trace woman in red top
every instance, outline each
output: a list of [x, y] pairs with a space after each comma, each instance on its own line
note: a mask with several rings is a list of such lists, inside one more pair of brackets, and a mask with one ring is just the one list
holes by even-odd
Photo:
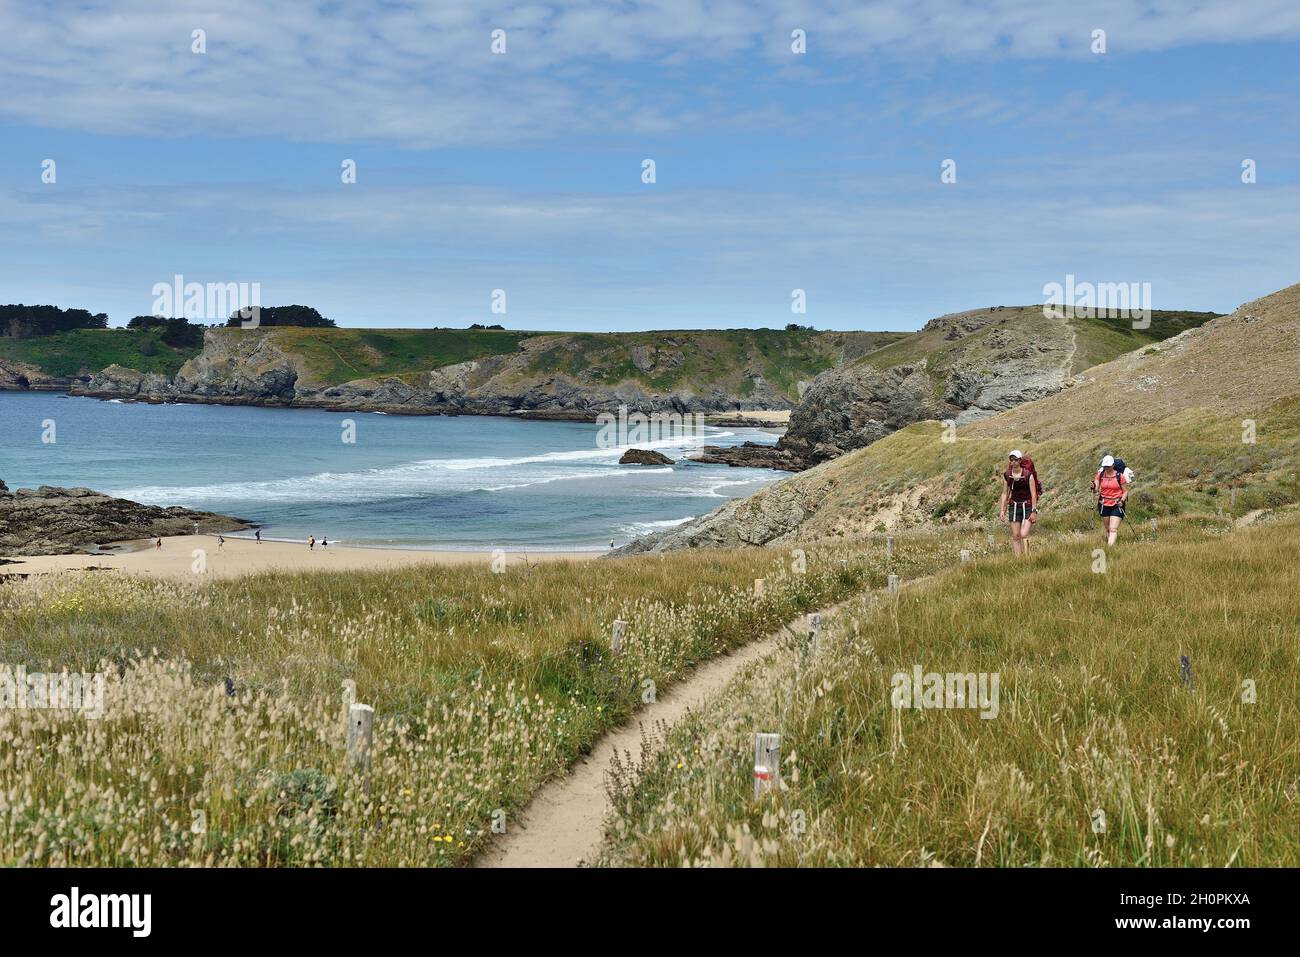
[[1119, 526], [1125, 515], [1125, 506], [1129, 492], [1128, 483], [1124, 476], [1115, 469], [1115, 459], [1110, 455], [1106, 455], [1101, 461], [1101, 471], [1094, 481], [1098, 500], [1098, 510], [1102, 520], [1107, 546], [1115, 545]]

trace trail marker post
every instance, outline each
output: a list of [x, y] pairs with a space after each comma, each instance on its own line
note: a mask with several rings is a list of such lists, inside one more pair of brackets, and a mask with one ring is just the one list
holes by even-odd
[[340, 721], [340, 726], [346, 740], [350, 721], [350, 713], [352, 705], [356, 703], [356, 681], [351, 679], [345, 679], [342, 683], [343, 694]]
[[620, 619], [616, 619], [613, 623], [611, 633], [611, 648], [614, 653], [620, 653], [622, 649], [623, 640], [625, 636], [628, 623], [624, 620]]
[[806, 650], [813, 653], [817, 652], [820, 634], [823, 626], [823, 616], [819, 613], [815, 612], [807, 615], [806, 619], [808, 632], [808, 640]]
[[755, 598], [762, 598], [764, 595], [765, 580], [760, 578], [761, 579], [755, 579], [754, 584], [754, 594]]
[[899, 586], [898, 576], [895, 574], [889, 574], [887, 582], [887, 590], [889, 594], [897, 594]]
[[780, 762], [781, 738], [780, 734], [764, 733], [756, 733], [754, 737], [754, 785], [753, 798], [757, 801], [771, 790], [779, 786], [780, 778]]
[[370, 705], [353, 703], [350, 707], [347, 743], [347, 755], [349, 768], [355, 772], [369, 773], [371, 765], [371, 753], [373, 742], [374, 710]]
[[971, 557], [971, 552], [967, 549], [962, 549], [960, 552], [960, 561], [963, 563], [969, 562]]

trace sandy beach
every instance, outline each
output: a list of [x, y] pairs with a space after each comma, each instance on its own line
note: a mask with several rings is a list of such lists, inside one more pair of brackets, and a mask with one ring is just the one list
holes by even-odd
[[[163, 537], [161, 550], [146, 541], [121, 543], [121, 550], [115, 553], [19, 557], [0, 567], [0, 574], [50, 573], [73, 569], [98, 568], [151, 577], [193, 577], [196, 550], [203, 550], [207, 578], [227, 578], [264, 571], [364, 570], [423, 564], [489, 564], [493, 559], [493, 551], [435, 551], [347, 547], [331, 544], [326, 548], [309, 549], [305, 543], [270, 541], [258, 543], [250, 539], [226, 537], [224, 546], [219, 547], [215, 535]], [[599, 556], [599, 551], [533, 552], [508, 551], [503, 555], [508, 569], [530, 563], [567, 560], [586, 561]]]
[[715, 421], [728, 422], [740, 422], [751, 423], [757, 427], [768, 426], [781, 426], [788, 425], [791, 414], [790, 410], [761, 410], [757, 411], [732, 412], [706, 415], [705, 422], [712, 425]]

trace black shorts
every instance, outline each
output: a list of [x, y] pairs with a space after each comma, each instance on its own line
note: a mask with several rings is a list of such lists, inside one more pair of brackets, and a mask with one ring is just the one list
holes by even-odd
[[1029, 502], [1017, 502], [1013, 501], [1008, 503], [1008, 521], [1011, 523], [1020, 523], [1028, 520], [1032, 509], [1032, 504]]
[[1121, 502], [1110, 506], [1099, 503], [1099, 514], [1103, 517], [1117, 517], [1121, 519], [1125, 518], [1125, 505]]

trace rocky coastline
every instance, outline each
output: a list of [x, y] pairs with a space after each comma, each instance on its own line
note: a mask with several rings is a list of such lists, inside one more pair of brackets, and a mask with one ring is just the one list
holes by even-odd
[[12, 491], [0, 480], [0, 555], [9, 557], [100, 552], [111, 543], [163, 536], [183, 535], [197, 532], [210, 534], [249, 528], [253, 523], [243, 519], [179, 507], [150, 506], [87, 489], [41, 486], [35, 489], [22, 488]]

